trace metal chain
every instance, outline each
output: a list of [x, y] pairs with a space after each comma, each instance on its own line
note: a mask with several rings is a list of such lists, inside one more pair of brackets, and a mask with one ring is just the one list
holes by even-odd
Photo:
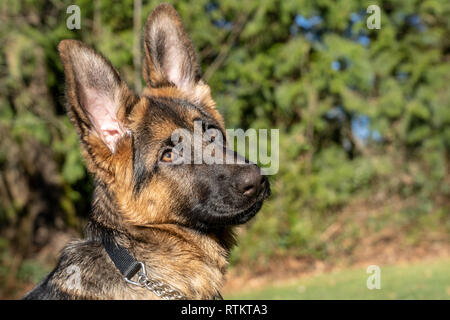
[[[126, 281], [131, 284], [136, 285], [140, 287], [144, 287], [155, 294], [159, 297], [165, 300], [187, 300], [188, 298], [177, 290], [172, 288], [168, 285], [158, 280], [151, 279], [147, 276], [145, 266], [143, 262], [139, 262], [141, 269], [137, 274], [137, 281], [134, 281], [126, 277], [125, 278]], [[217, 300], [223, 300], [222, 296], [221, 296], [220, 292], [217, 292], [216, 296], [212, 299]]]
[[186, 297], [177, 290], [176, 290], [172, 288], [168, 285], [161, 282], [161, 281], [149, 279], [146, 275], [142, 274], [142, 277], [139, 275], [142, 280], [137, 280], [144, 286], [149, 290], [156, 294], [159, 298], [160, 297], [165, 300], [186, 300]]
[[155, 294], [159, 297], [165, 300], [185, 300], [188, 298], [182, 294], [177, 290], [172, 288], [168, 285], [158, 280], [155, 280], [148, 278], [145, 268], [143, 264], [141, 264], [141, 271], [138, 272], [137, 282], [132, 281], [126, 278], [127, 282], [146, 288]]

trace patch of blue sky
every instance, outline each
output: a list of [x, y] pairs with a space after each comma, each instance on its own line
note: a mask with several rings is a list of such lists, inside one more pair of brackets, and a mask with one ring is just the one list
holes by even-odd
[[370, 38], [366, 35], [362, 34], [358, 36], [357, 41], [358, 43], [362, 44], [362, 45], [367, 47], [370, 43]]
[[402, 71], [398, 71], [396, 74], [396, 78], [401, 82], [402, 82], [408, 79], [409, 75], [407, 72]]
[[325, 117], [331, 120], [333, 120], [334, 119], [339, 121], [342, 122], [346, 119], [346, 115], [344, 110], [341, 105], [336, 105], [338, 106], [335, 106], [325, 113]]
[[[213, 21], [213, 23], [216, 27], [227, 30], [231, 30], [233, 25], [231, 21], [227, 21], [226, 19], [217, 19]], [[205, 5], [205, 10], [209, 13], [211, 13], [216, 10], [220, 10], [218, 9], [220, 8], [218, 3], [214, 1], [210, 2]]]
[[304, 29], [307, 30], [311, 29], [315, 26], [319, 25], [323, 20], [322, 17], [321, 17], [317, 15], [310, 17], [312, 18], [307, 18], [300, 14], [299, 14], [294, 18], [295, 22], [299, 27]]
[[331, 68], [336, 71], [339, 71], [341, 68], [341, 63], [338, 61], [336, 60], [331, 63]]
[[[353, 115], [351, 118], [351, 128], [353, 136], [362, 142], [365, 143], [370, 139], [377, 142], [382, 141], [382, 136], [378, 130], [371, 129], [371, 123], [370, 119], [367, 115], [362, 114], [358, 115]], [[346, 113], [344, 109], [341, 105], [336, 105], [325, 113], [325, 117], [330, 120], [334, 120], [339, 122], [344, 123], [347, 118]]]
[[351, 127], [354, 137], [365, 143], [370, 139], [378, 142], [382, 140], [382, 137], [379, 131], [371, 129], [370, 118], [366, 115], [356, 115], [352, 117], [351, 123]]
[[405, 19], [405, 22], [409, 25], [415, 28], [421, 32], [423, 32], [427, 30], [427, 26], [425, 24], [422, 20], [420, 16], [416, 14], [412, 14], [414, 15], [407, 16]]
[[206, 11], [209, 12], [213, 11], [218, 9], [219, 7], [218, 3], [217, 3], [213, 1], [208, 3], [205, 6]]
[[358, 139], [362, 141], [366, 141], [370, 136], [370, 120], [368, 116], [364, 115], [357, 115], [359, 116], [354, 116], [351, 121], [351, 126], [353, 135]]
[[356, 23], [362, 20], [363, 18], [363, 16], [359, 13], [354, 12], [350, 14], [350, 20], [352, 23]]
[[214, 23], [217, 27], [222, 28], [226, 30], [231, 30], [232, 28], [232, 23], [223, 19], [219, 20], [214, 21]]

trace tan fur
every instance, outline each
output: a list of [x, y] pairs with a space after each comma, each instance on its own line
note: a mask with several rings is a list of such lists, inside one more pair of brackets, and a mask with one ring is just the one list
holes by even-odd
[[[160, 280], [193, 299], [209, 299], [215, 296], [220, 290], [227, 265], [227, 258], [232, 240], [231, 227], [223, 229], [223, 234], [205, 234], [186, 227], [182, 216], [174, 214], [183, 199], [176, 198], [177, 188], [191, 188], [187, 185], [179, 185], [168, 179], [152, 179], [139, 194], [133, 193], [133, 141], [127, 130], [135, 131], [144, 120], [150, 107], [147, 97], [163, 97], [184, 99], [200, 106], [218, 121], [224, 130], [223, 118], [218, 112], [209, 87], [199, 78], [199, 65], [195, 58], [195, 52], [175, 10], [170, 5], [159, 5], [149, 17], [146, 28], [145, 43], [145, 57], [143, 74], [148, 86], [139, 98], [128, 88], [114, 67], [104, 58], [78, 41], [64, 39], [58, 47], [65, 70], [69, 108], [69, 115], [79, 134], [83, 152], [89, 172], [94, 173], [101, 186], [96, 189], [94, 204], [102, 212], [112, 211], [117, 213], [110, 216], [94, 214], [93, 221], [107, 227], [129, 235], [130, 240], [122, 239], [120, 245], [128, 248], [136, 259], [144, 262], [153, 279]], [[82, 103], [84, 98], [80, 92], [79, 84], [87, 89], [106, 90], [108, 97], [105, 101], [118, 106], [117, 117], [123, 130], [121, 137], [114, 149], [108, 147]], [[121, 279], [105, 284], [96, 290], [86, 291], [68, 288], [65, 274], [55, 274], [52, 282], [62, 291], [79, 298], [98, 299], [157, 299], [156, 295], [146, 289], [132, 287]], [[101, 245], [90, 244], [83, 250], [92, 250], [92, 256], [107, 260], [107, 265], [96, 265], [89, 256], [76, 257], [81, 265], [93, 266], [82, 272], [86, 286], [95, 287], [104, 281], [105, 272], [117, 275], [117, 271]], [[155, 50], [166, 49], [169, 56], [181, 57], [179, 65], [192, 73], [173, 74], [173, 70], [166, 71], [164, 61], [155, 61]], [[165, 139], [178, 127], [173, 123], [164, 119], [152, 125], [153, 140]], [[170, 41], [176, 40], [174, 48], [157, 48], [153, 39], [161, 35]], [[65, 250], [73, 256], [85, 242], [73, 242]], [[184, 115], [191, 121], [200, 115], [197, 110], [187, 110]], [[94, 74], [97, 69], [104, 69], [104, 78]], [[155, 161], [154, 154], [148, 153], [148, 163]]]
[[211, 91], [209, 86], [203, 83], [203, 81], [199, 81], [199, 83], [194, 87], [192, 92], [186, 92], [179, 89], [173, 86], [157, 88], [147, 87], [143, 89], [142, 96], [169, 97], [174, 97], [187, 100], [194, 104], [201, 105], [220, 123], [223, 129], [224, 127], [224, 123], [223, 118], [217, 110], [216, 108], [216, 104], [211, 95]]

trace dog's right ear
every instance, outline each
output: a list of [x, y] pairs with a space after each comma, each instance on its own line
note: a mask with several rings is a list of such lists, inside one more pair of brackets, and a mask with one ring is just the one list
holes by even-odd
[[138, 98], [127, 86], [113, 66], [102, 56], [79, 41], [73, 40], [62, 40], [58, 46], [64, 68], [66, 81], [66, 96], [68, 104], [68, 113], [79, 134], [84, 153], [88, 163], [88, 168], [94, 172], [101, 168], [105, 169], [107, 159], [115, 153], [118, 142], [127, 134], [127, 117]]

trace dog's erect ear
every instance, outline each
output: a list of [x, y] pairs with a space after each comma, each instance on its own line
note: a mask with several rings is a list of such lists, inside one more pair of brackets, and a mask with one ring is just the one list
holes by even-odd
[[180, 18], [178, 14], [172, 6], [168, 4], [162, 4], [155, 8], [148, 18], [145, 29], [144, 40], [145, 60], [144, 58], [143, 76], [148, 86], [156, 88], [161, 86], [174, 85], [184, 91], [190, 91], [200, 79], [200, 69], [193, 46], [188, 36], [185, 31]]
[[129, 89], [113, 66], [102, 56], [79, 41], [73, 40], [62, 40], [58, 47], [64, 68], [67, 88], [68, 112], [80, 136], [86, 156], [95, 162], [102, 161], [98, 159], [94, 159], [99, 145], [105, 147], [106, 153], [114, 153], [118, 141], [127, 133], [126, 122], [126, 117], [137, 99], [134, 93]]

